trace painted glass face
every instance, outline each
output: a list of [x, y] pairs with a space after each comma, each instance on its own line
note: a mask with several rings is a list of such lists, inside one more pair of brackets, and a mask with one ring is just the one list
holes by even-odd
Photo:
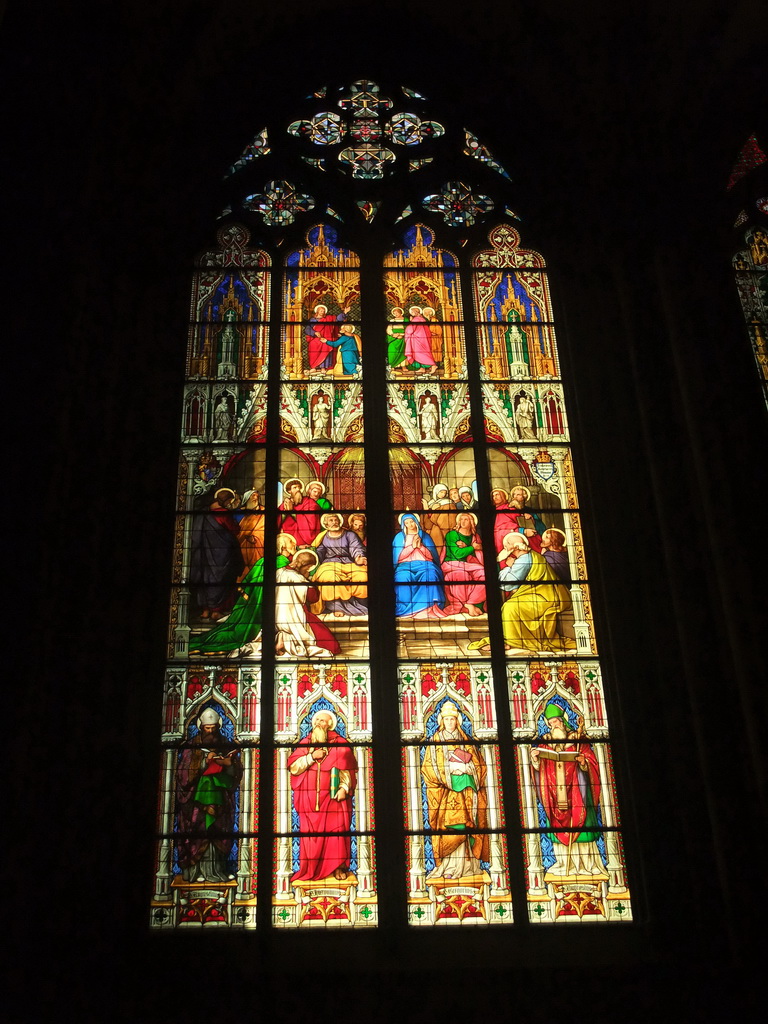
[[[376, 928], [382, 900], [404, 904], [410, 926], [506, 926], [518, 921], [595, 923], [631, 919], [584, 535], [569, 443], [570, 435], [544, 260], [505, 221], [483, 233], [476, 227], [505, 201], [468, 174], [419, 184], [451, 132], [426, 114], [422, 95], [359, 80], [346, 89], [318, 89], [314, 111], [287, 126], [287, 140], [314, 181], [346, 180], [334, 196], [297, 176], [257, 178], [277, 136], [261, 131], [229, 171], [241, 185], [241, 212], [260, 240], [257, 246], [243, 226], [227, 222], [195, 271], [184, 395], [163, 719], [154, 927]], [[760, 328], [764, 239], [752, 233], [735, 269], [751, 325]], [[462, 164], [502, 183], [507, 173], [475, 135], [463, 132]], [[402, 169], [409, 196], [389, 193], [387, 178]], [[392, 813], [391, 785], [400, 779], [402, 812]], [[396, 244], [375, 234], [385, 222]], [[390, 820], [375, 818], [382, 802]]]

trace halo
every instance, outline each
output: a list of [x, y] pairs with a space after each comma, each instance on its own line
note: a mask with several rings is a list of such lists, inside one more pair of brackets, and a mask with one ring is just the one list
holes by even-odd
[[508, 538], [517, 538], [519, 543], [515, 546], [523, 546], [529, 549], [530, 545], [528, 539], [525, 535], [515, 531], [511, 531], [502, 538], [502, 543], [506, 542]]
[[415, 520], [421, 530], [421, 524], [420, 517], [416, 514], [412, 512], [403, 512], [398, 518], [398, 522], [401, 527], [405, 518], [411, 518]]
[[296, 551], [291, 560], [292, 567], [296, 559], [301, 554], [310, 554], [313, 558], [315, 568], [319, 562], [319, 557], [314, 549], [310, 547], [299, 547]]
[[530, 490], [525, 486], [520, 484], [516, 484], [512, 489], [513, 491], [518, 489], [522, 490], [525, 494], [526, 500], [530, 500], [531, 494]]
[[457, 524], [460, 516], [469, 516], [473, 522], [473, 525], [476, 530], [478, 521], [477, 516], [473, 513], [469, 511], [465, 510], [459, 510], [456, 515], [456, 520]]
[[314, 728], [316, 724], [316, 719], [321, 715], [329, 717], [332, 719], [331, 730], [335, 731], [338, 719], [336, 715], [331, 711], [326, 709], [320, 709], [312, 716], [311, 723], [312, 728]]
[[299, 478], [292, 478], [284, 482], [283, 487], [284, 492], [288, 492], [293, 484], [297, 484], [302, 488], [302, 494], [304, 490], [304, 486], [302, 482]]
[[237, 497], [236, 492], [230, 488], [224, 487], [220, 488], [214, 492], [214, 499], [218, 500], [220, 495], [228, 494], [233, 497]]
[[326, 493], [326, 488], [321, 481], [317, 480], [311, 480], [306, 486], [305, 493], [308, 492], [311, 487], [316, 484], [321, 487], [321, 497]]
[[332, 516], [339, 520], [339, 527], [343, 527], [343, 517], [337, 512], [334, 511], [323, 514], [320, 518], [320, 522], [323, 529], [329, 529], [326, 522], [328, 518]]
[[289, 538], [293, 545], [296, 545], [296, 538], [291, 534], [286, 532], [282, 532], [277, 535], [276, 540], [276, 548], [279, 552], [281, 544], [285, 542], [286, 538]]
[[498, 492], [503, 494], [506, 502], [509, 498], [509, 493], [504, 489], [500, 487], [491, 487], [491, 497], [494, 493]]
[[552, 526], [546, 526], [544, 532], [549, 531], [554, 532], [558, 534], [565, 540], [567, 539], [564, 531], [556, 527]]

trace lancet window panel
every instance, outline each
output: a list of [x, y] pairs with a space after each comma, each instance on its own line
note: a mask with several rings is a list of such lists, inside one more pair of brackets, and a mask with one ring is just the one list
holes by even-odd
[[489, 663], [415, 661], [399, 665], [399, 678], [405, 827], [408, 834], [406, 841], [409, 921], [414, 926], [503, 923], [512, 920], [503, 806], [491, 669]]
[[339, 382], [345, 385], [361, 378], [364, 347], [368, 342], [358, 320], [349, 319], [343, 308], [328, 298], [328, 304], [316, 304], [314, 316], [302, 322], [291, 322], [283, 326], [281, 352], [281, 378], [285, 381], [318, 381]]
[[[179, 466], [177, 497], [177, 509], [181, 512], [243, 514], [247, 509], [241, 509], [244, 500], [250, 512], [264, 507], [266, 497], [266, 452], [262, 444], [235, 444], [222, 442], [200, 445], [183, 445]], [[262, 411], [253, 429], [266, 430], [265, 415]]]
[[[768, 230], [762, 227], [752, 227], [743, 234], [746, 248], [735, 255], [733, 263], [737, 288], [744, 316], [747, 323], [749, 337], [764, 389], [768, 386]], [[768, 401], [768, 390], [764, 393]]]
[[257, 747], [260, 730], [260, 679], [258, 667], [247, 669], [209, 664], [198, 667], [180, 666], [167, 671], [164, 703], [155, 884], [151, 920], [156, 927], [197, 926], [213, 924], [253, 928], [256, 908], [259, 753]]
[[432, 379], [466, 379], [467, 369], [465, 329], [462, 319], [458, 275], [452, 271], [413, 270], [387, 271], [384, 282], [387, 321], [386, 332], [386, 353], [388, 376], [394, 380], [413, 380], [425, 377]]
[[273, 922], [280, 927], [369, 927], [377, 923], [378, 912], [375, 861], [371, 739], [372, 719], [369, 664], [362, 662], [332, 663], [307, 660], [280, 664], [275, 673], [275, 854], [273, 897]]

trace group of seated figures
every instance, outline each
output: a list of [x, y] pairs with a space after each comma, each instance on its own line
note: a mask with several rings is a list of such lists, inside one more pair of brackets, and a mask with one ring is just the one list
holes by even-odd
[[[365, 620], [368, 616], [366, 515], [358, 511], [343, 514], [333, 509], [322, 481], [290, 479], [283, 484], [276, 557], [275, 651], [279, 657], [321, 657], [339, 653], [340, 645], [328, 624], [338, 620]], [[486, 572], [476, 513], [477, 501], [472, 487], [451, 487], [435, 484], [423, 510], [402, 512], [392, 544], [396, 614], [399, 619], [462, 619], [469, 624], [486, 614]], [[495, 509], [494, 545], [502, 597], [502, 627], [507, 652], [527, 654], [573, 650], [576, 641], [563, 634], [558, 617], [571, 610], [571, 576], [564, 531], [546, 524], [528, 504], [530, 491], [518, 485], [509, 493], [500, 487], [491, 491]], [[219, 568], [223, 567], [221, 537], [229, 543], [230, 587], [220, 580], [220, 590], [230, 590], [229, 606], [223, 597], [208, 599], [212, 586], [197, 588], [205, 605], [197, 614], [214, 622], [212, 630], [192, 638], [190, 654], [251, 658], [260, 655], [264, 572], [263, 517], [233, 516], [231, 510], [238, 496], [224, 487], [217, 491], [213, 505], [193, 530], [192, 570], [215, 549]], [[476, 623], [473, 640], [467, 643], [467, 651], [484, 651], [491, 644], [483, 623]], [[211, 546], [212, 537], [220, 543], [218, 549]], [[243, 506], [255, 507], [253, 497]]]

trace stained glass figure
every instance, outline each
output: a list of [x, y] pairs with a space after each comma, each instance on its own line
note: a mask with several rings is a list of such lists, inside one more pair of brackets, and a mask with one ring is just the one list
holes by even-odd
[[352, 83], [348, 94], [340, 99], [338, 104], [341, 109], [352, 114], [355, 118], [374, 118], [392, 107], [392, 100], [380, 94], [379, 85], [369, 80], [359, 80]]
[[276, 670], [276, 845], [276, 867], [273, 903], [275, 924], [282, 927], [367, 927], [377, 924], [377, 904], [373, 838], [373, 805], [371, 797], [371, 731], [370, 670], [365, 663], [342, 665], [300, 662]]
[[330, 112], [325, 112], [316, 115], [309, 120], [302, 120], [291, 123], [288, 128], [288, 133], [303, 138], [317, 145], [333, 145], [341, 142], [346, 129], [341, 119], [337, 114]]
[[163, 788], [161, 792], [157, 872], [152, 917], [155, 926], [255, 926], [258, 750], [259, 674], [241, 668], [181, 667], [167, 671], [164, 710]]
[[497, 924], [512, 920], [504, 838], [500, 831], [503, 821], [490, 665], [455, 662], [403, 662], [398, 668], [408, 843], [409, 915], [412, 925], [446, 924], [455, 925]]
[[351, 169], [352, 177], [360, 179], [379, 179], [384, 177], [386, 167], [395, 160], [395, 154], [387, 148], [368, 144], [359, 144], [361, 145], [346, 148], [340, 152], [339, 159], [341, 163]]
[[736, 254], [733, 260], [737, 287], [742, 307], [765, 395], [768, 403], [768, 230], [761, 226], [748, 228], [744, 235], [746, 248]]
[[532, 743], [517, 747], [518, 771], [523, 798], [523, 813], [529, 830], [524, 838], [532, 919], [539, 922], [560, 921], [584, 922], [631, 919], [620, 840], [616, 830], [617, 812], [608, 744], [595, 741], [606, 734], [604, 726], [586, 730], [578, 677], [572, 672], [570, 686], [559, 672], [553, 681], [549, 669], [539, 674], [541, 690], [529, 700], [535, 727]]
[[254, 160], [260, 157], [265, 156], [271, 152], [268, 142], [267, 128], [264, 128], [257, 134], [238, 159], [229, 169], [224, 178], [231, 176]]
[[768, 158], [758, 142], [756, 134], [754, 132], [745, 143], [740, 152], [736, 163], [731, 173], [727, 188], [730, 189], [749, 172], [766, 161]]
[[393, 116], [387, 126], [388, 135], [394, 143], [402, 145], [416, 145], [428, 139], [438, 138], [446, 133], [444, 127], [436, 121], [422, 121], [417, 115], [409, 113], [402, 113]]
[[485, 195], [473, 193], [470, 186], [458, 181], [450, 181], [445, 183], [440, 192], [424, 198], [422, 204], [426, 210], [441, 213], [446, 223], [452, 226], [462, 226], [474, 224], [478, 217], [491, 211], [494, 207], [493, 201]]
[[264, 193], [248, 196], [243, 202], [244, 207], [258, 213], [263, 217], [265, 224], [285, 226], [294, 222], [297, 213], [306, 212], [314, 208], [315, 200], [309, 195], [300, 193], [292, 183], [284, 180], [275, 180], [267, 183]]

